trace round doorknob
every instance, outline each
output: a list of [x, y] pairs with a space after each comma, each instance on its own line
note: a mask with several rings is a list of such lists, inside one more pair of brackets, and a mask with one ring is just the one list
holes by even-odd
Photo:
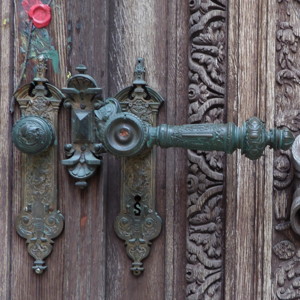
[[135, 115], [131, 113], [127, 113], [118, 113], [114, 116], [109, 119], [105, 125], [102, 138], [105, 146], [108, 151], [113, 154], [119, 156], [131, 156], [135, 155], [141, 151], [144, 147], [146, 142], [147, 134], [147, 126], [145, 122], [144, 122]]
[[18, 149], [23, 152], [29, 154], [37, 154], [42, 152], [46, 150], [53, 144], [55, 139], [55, 135], [54, 130], [52, 126], [46, 119], [36, 116], [26, 116], [17, 121], [13, 127], [12, 134], [12, 138], [13, 142]]

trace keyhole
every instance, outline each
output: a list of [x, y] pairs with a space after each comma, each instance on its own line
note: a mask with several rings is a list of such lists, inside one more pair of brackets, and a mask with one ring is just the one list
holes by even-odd
[[134, 198], [135, 202], [133, 211], [135, 216], [140, 216], [141, 214], [141, 205], [140, 200], [141, 202], [141, 197], [138, 195], [137, 194]]

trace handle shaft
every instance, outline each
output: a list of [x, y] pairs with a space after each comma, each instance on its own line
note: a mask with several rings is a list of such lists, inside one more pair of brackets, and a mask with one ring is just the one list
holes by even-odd
[[260, 119], [253, 117], [247, 121], [239, 128], [234, 123], [220, 124], [197, 124], [176, 126], [164, 125], [149, 128], [149, 137], [146, 146], [151, 147], [155, 144], [164, 148], [171, 147], [179, 147], [196, 150], [211, 151], [223, 151], [227, 153], [231, 153], [237, 149], [241, 149], [243, 154], [250, 159], [254, 160], [258, 158], [262, 155], [265, 148], [268, 144], [271, 148], [287, 150], [292, 145], [294, 138], [291, 132], [287, 129], [273, 129], [267, 132], [264, 124]]
[[259, 158], [263, 153], [265, 147], [269, 145], [272, 148], [286, 150], [292, 145], [294, 138], [291, 132], [287, 129], [272, 129], [267, 131], [263, 122], [259, 119], [255, 117], [249, 119], [239, 128], [234, 123], [220, 124], [191, 124], [176, 126], [166, 125], [164, 124], [157, 127], [152, 127], [147, 123], [143, 121], [133, 114], [124, 112], [118, 113], [108, 119], [104, 125], [100, 125], [98, 130], [100, 139], [103, 143], [108, 152], [118, 156], [132, 156], [141, 152], [147, 146], [149, 149], [155, 145], [165, 148], [172, 147], [180, 147], [194, 150], [213, 151], [223, 151], [227, 153], [231, 153], [237, 149], [241, 149], [243, 154], [247, 157], [252, 160]]

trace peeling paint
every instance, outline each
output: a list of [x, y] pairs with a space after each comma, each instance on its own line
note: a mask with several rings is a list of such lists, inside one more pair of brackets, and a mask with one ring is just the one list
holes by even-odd
[[[52, 40], [47, 29], [44, 28], [40, 29], [35, 28], [31, 34], [31, 43], [29, 52], [28, 59], [37, 59], [38, 56], [42, 55], [47, 59], [51, 60], [52, 66], [55, 73], [60, 73], [59, 62], [59, 54], [55, 48], [52, 44]], [[25, 30], [22, 34], [21, 39], [22, 41], [21, 52], [25, 53], [25, 49], [27, 44], [29, 32]]]

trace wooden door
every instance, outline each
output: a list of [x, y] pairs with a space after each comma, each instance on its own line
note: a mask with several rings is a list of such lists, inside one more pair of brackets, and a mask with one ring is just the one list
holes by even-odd
[[[52, 254], [47, 260], [48, 270], [41, 276], [34, 274], [31, 268], [33, 260], [27, 253], [25, 241], [16, 234], [14, 221], [21, 208], [21, 178], [22, 162], [20, 153], [12, 146], [11, 135], [12, 124], [19, 118], [18, 108], [13, 114], [9, 113], [13, 91], [20, 85], [31, 82], [37, 56], [43, 53], [48, 59], [48, 80], [59, 88], [65, 87], [67, 79], [79, 64], [85, 64], [91, 74], [103, 89], [105, 97], [112, 96], [132, 83], [134, 66], [137, 57], [145, 57], [148, 84], [167, 100], [159, 112], [158, 123], [174, 124], [233, 121], [240, 124], [254, 114], [266, 122], [267, 127], [286, 126], [297, 134], [299, 129], [298, 115], [299, 71], [297, 60], [299, 56], [299, 2], [294, 0], [240, 0], [140, 1], [136, 0], [42, 1], [52, 7], [52, 19], [50, 25], [41, 29], [31, 28], [26, 9], [20, 0], [13, 1], [3, 0], [1, 4], [0, 77], [1, 86], [0, 151], [1, 163], [0, 200], [1, 206], [0, 299], [105, 299], [109, 300], [130, 299], [190, 299], [298, 299], [297, 270], [299, 239], [287, 225], [291, 203], [293, 175], [289, 153], [274, 153], [269, 149], [259, 161], [251, 162], [238, 153], [226, 158], [224, 154], [176, 149], [157, 149], [156, 192], [156, 209], [164, 220], [162, 233], [152, 244], [150, 256], [144, 261], [145, 269], [144, 274], [137, 278], [130, 273], [130, 261], [126, 254], [124, 242], [118, 239], [113, 228], [113, 222], [119, 212], [120, 184], [120, 160], [107, 154], [100, 170], [90, 179], [88, 188], [79, 191], [60, 160], [64, 159], [63, 144], [70, 142], [70, 113], [62, 107], [59, 112], [58, 154], [58, 204], [65, 217], [65, 231], [55, 241]], [[27, 52], [28, 40], [31, 48]]]

